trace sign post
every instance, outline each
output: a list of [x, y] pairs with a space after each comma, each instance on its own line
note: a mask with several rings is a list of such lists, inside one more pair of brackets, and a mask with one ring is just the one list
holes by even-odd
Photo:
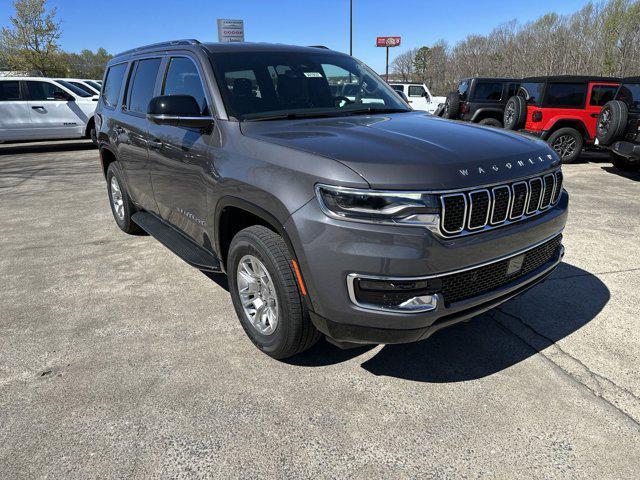
[[388, 81], [389, 54], [389, 47], [395, 47], [400, 46], [401, 42], [401, 37], [397, 36], [386, 36], [382, 37], [376, 37], [376, 47], [386, 47], [386, 59], [385, 80]]
[[243, 20], [231, 19], [217, 19], [218, 37], [219, 42], [244, 42], [244, 24]]

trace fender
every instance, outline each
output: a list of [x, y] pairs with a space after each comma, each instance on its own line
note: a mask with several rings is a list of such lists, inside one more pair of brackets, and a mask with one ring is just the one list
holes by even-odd
[[474, 122], [478, 121], [478, 117], [486, 113], [496, 113], [500, 115], [501, 117], [504, 113], [504, 109], [497, 108], [493, 107], [483, 107], [485, 108], [480, 108], [475, 111], [470, 121]]

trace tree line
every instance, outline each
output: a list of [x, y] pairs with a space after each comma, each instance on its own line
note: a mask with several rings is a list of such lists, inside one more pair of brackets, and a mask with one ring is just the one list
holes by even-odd
[[406, 51], [395, 58], [392, 63], [392, 73], [404, 81], [424, 81], [439, 95], [455, 89], [459, 79], [472, 76], [505, 77], [518, 78], [537, 75], [581, 75], [624, 76], [640, 75], [640, 0], [609, 0], [599, 3], [589, 3], [575, 13], [567, 15], [549, 13], [529, 23], [520, 24], [515, 20], [499, 26], [487, 35], [473, 34], [452, 46], [441, 40], [432, 45]]
[[10, 25], [1, 29], [0, 36], [0, 71], [5, 70], [21, 72], [31, 75], [41, 75], [51, 77], [63, 77], [101, 79], [104, 72], [104, 66], [112, 57], [103, 47], [94, 52], [86, 48], [79, 53], [64, 52], [60, 47], [58, 41], [62, 33], [61, 25], [57, 18], [56, 8], [47, 9], [47, 0], [15, 0], [13, 4], [15, 11], [14, 15], [10, 18]]

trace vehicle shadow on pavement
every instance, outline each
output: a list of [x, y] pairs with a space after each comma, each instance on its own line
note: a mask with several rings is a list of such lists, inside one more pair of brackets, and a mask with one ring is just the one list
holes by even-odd
[[640, 171], [625, 171], [615, 167], [611, 166], [601, 168], [608, 173], [613, 174], [638, 182], [640, 182]]
[[43, 142], [41, 143], [22, 143], [0, 144], [0, 159], [2, 155], [16, 155], [21, 154], [44, 153], [63, 152], [83, 150], [96, 149], [92, 142], [88, 140], [79, 141], [60, 143]]
[[[470, 321], [447, 328], [420, 342], [385, 346], [374, 356], [364, 362], [361, 367], [375, 375], [381, 375], [422, 382], [436, 383], [469, 381], [491, 375], [517, 364], [579, 329], [593, 319], [600, 312], [610, 299], [610, 291], [597, 277], [581, 269], [563, 262], [549, 279], [521, 296], [502, 305], [498, 309], [476, 317]], [[372, 349], [373, 345], [345, 350], [341, 350], [323, 340], [311, 349], [284, 362], [292, 365], [313, 367], [332, 365], [352, 359]], [[523, 338], [516, 334], [517, 330], [526, 330], [527, 336]]]
[[387, 345], [376, 355], [362, 364], [364, 369], [376, 375], [382, 375], [415, 381], [435, 383], [468, 381], [494, 374], [519, 363], [579, 329], [596, 317], [610, 299], [610, 291], [597, 277], [581, 269], [563, 262], [549, 279], [521, 296], [502, 305], [498, 309], [476, 317], [467, 323], [462, 323], [436, 333], [431, 337], [418, 343], [399, 345]]

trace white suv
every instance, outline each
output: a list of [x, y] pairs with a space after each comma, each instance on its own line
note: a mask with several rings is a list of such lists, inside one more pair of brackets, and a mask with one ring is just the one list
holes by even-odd
[[425, 84], [415, 83], [401, 83], [393, 82], [389, 85], [397, 91], [402, 92], [407, 98], [408, 102], [414, 110], [423, 110], [433, 114], [440, 104], [445, 102], [446, 97], [441, 97], [433, 96]]
[[82, 138], [90, 138], [95, 141], [95, 130], [93, 116], [98, 97], [90, 95], [85, 91], [71, 85], [64, 86], [51, 79], [39, 77], [8, 77], [0, 79], [0, 143], [11, 141]]

